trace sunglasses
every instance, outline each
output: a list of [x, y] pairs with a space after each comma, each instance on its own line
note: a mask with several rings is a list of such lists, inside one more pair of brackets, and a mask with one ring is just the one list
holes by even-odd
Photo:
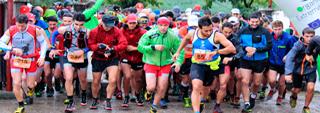
[[137, 22], [131, 22], [128, 24], [137, 24]]
[[139, 23], [143, 24], [148, 23], [148, 20], [140, 20]]

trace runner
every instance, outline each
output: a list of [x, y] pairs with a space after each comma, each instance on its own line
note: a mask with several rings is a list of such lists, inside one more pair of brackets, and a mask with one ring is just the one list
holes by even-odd
[[87, 29], [85, 29], [83, 25], [85, 21], [85, 17], [84, 15], [80, 13], [76, 13], [73, 18], [74, 22], [69, 26], [60, 27], [58, 30], [59, 34], [62, 34], [64, 37], [64, 41], [58, 43], [63, 43], [64, 45], [64, 49], [62, 50], [51, 50], [50, 55], [49, 53], [50, 58], [52, 58], [56, 55], [57, 55], [62, 51], [64, 52], [63, 65], [65, 80], [66, 80], [65, 84], [65, 88], [67, 92], [67, 97], [69, 101], [68, 105], [66, 107], [65, 112], [71, 112], [75, 110], [75, 103], [73, 99], [74, 90], [73, 87], [74, 72], [76, 72], [76, 74], [79, 78], [80, 80], [81, 92], [81, 101], [80, 106], [84, 106], [88, 103], [86, 102], [87, 76], [86, 77], [88, 61], [87, 57], [87, 53], [89, 50], [87, 47], [87, 33], [88, 33]]
[[[59, 58], [55, 58], [53, 59], [49, 58], [49, 53], [50, 53], [49, 49], [46, 53], [46, 55], [44, 67], [45, 78], [47, 85], [46, 91], [47, 95], [47, 97], [52, 97], [54, 95], [54, 91], [52, 83], [52, 72], [54, 72], [53, 69], [56, 70], [60, 70], [60, 74], [61, 73], [61, 69], [59, 63]], [[49, 28], [45, 30], [47, 37], [51, 40], [52, 35], [55, 30], [57, 30], [57, 26], [58, 22], [57, 18], [53, 16], [47, 18]]]
[[268, 71], [268, 81], [270, 86], [270, 90], [268, 96], [267, 95], [267, 100], [270, 100], [276, 91], [276, 83], [277, 75], [279, 74], [280, 76], [278, 82], [278, 89], [279, 93], [276, 104], [279, 105], [281, 105], [284, 93], [286, 88], [284, 72], [284, 65], [285, 67], [284, 61], [285, 55], [290, 51], [291, 47], [291, 40], [292, 38], [289, 33], [283, 32], [283, 24], [281, 21], [277, 20], [272, 23], [273, 34], [272, 42], [272, 48], [269, 52], [269, 70], [265, 70]]
[[[240, 38], [240, 43], [243, 48], [246, 55], [242, 56], [240, 60], [240, 71], [242, 78], [241, 80], [242, 84], [242, 89], [243, 99], [245, 103], [245, 105], [243, 109], [242, 108], [242, 112], [251, 112], [255, 105], [255, 100], [257, 96], [258, 91], [261, 84], [262, 76], [266, 66], [267, 66], [268, 52], [272, 47], [272, 37], [268, 31], [260, 26], [260, 21], [258, 16], [254, 14], [252, 14], [249, 19], [249, 26], [240, 30], [238, 34]], [[251, 81], [252, 82], [251, 95], [250, 92], [249, 85]]]
[[138, 47], [138, 51], [142, 53], [143, 57], [142, 59], [145, 64], [144, 69], [146, 74], [147, 92], [145, 93], [145, 97], [146, 101], [150, 101], [154, 92], [154, 98], [152, 104], [150, 108], [150, 113], [157, 113], [157, 109], [161, 99], [165, 96], [167, 90], [169, 79], [169, 74], [171, 67], [175, 67], [175, 72], [179, 72], [181, 63], [183, 62], [184, 50], [175, 63], [172, 60], [172, 53], [176, 52], [180, 43], [179, 39], [173, 32], [168, 30], [170, 24], [170, 20], [166, 17], [162, 17], [158, 19], [156, 28], [152, 29], [142, 36], [139, 42]]
[[318, 45], [319, 39], [319, 37], [313, 39], [315, 32], [313, 29], [309, 28], [305, 28], [302, 32], [302, 36], [299, 41], [296, 42], [293, 47], [286, 56], [285, 69], [285, 74], [287, 75], [285, 78], [287, 82], [292, 82], [293, 84], [293, 89], [291, 90], [292, 94], [290, 97], [290, 107], [295, 108], [297, 103], [297, 99], [298, 95], [301, 90], [302, 86], [302, 82], [305, 77], [307, 87], [304, 107], [302, 112], [305, 113], [311, 113], [309, 106], [312, 100], [314, 92], [315, 84], [317, 78], [317, 74], [316, 72], [317, 68], [316, 64], [317, 64], [316, 60], [313, 60], [318, 56], [319, 50], [320, 49], [316, 49]]
[[[217, 94], [216, 104], [215, 105], [214, 109], [214, 113], [222, 113], [222, 111], [220, 107], [220, 105], [223, 101], [224, 97], [227, 95], [227, 91], [229, 91], [229, 95], [231, 99], [234, 98], [234, 77], [231, 75], [231, 71], [235, 69], [235, 65], [236, 65], [235, 61], [237, 58], [237, 56], [233, 53], [230, 54], [222, 55], [221, 54], [222, 64], [220, 64], [222, 70], [221, 71], [222, 73], [218, 75], [219, 83], [219, 90]], [[236, 48], [238, 54], [241, 48], [240, 43], [237, 36], [234, 34], [233, 33], [233, 24], [229, 22], [227, 22], [223, 24], [221, 29], [222, 34], [227, 37], [227, 38]], [[227, 86], [229, 85], [229, 82], [233, 82], [233, 84], [230, 85], [232, 86]], [[221, 49], [225, 47], [220, 47]], [[229, 88], [231, 89], [228, 89]]]
[[125, 50], [127, 47], [127, 41], [126, 39], [119, 28], [115, 27], [115, 17], [110, 15], [104, 15], [102, 18], [102, 23], [96, 28], [91, 31], [89, 36], [89, 40], [88, 44], [90, 49], [94, 52], [92, 56], [92, 62], [91, 60], [92, 66], [93, 78], [92, 87], [91, 85], [92, 91], [93, 101], [91, 107], [90, 105], [90, 109], [97, 109], [98, 101], [98, 96], [100, 88], [102, 72], [106, 69], [108, 74], [108, 85], [106, 89], [106, 103], [104, 109], [108, 110], [112, 110], [111, 101], [112, 96], [115, 91], [116, 87], [117, 78], [120, 76], [119, 71], [119, 56], [118, 54]]
[[[24, 91], [22, 89], [22, 75], [25, 70], [27, 78], [28, 96], [31, 96], [35, 86], [37, 66], [42, 66], [44, 63], [45, 53], [47, 49], [47, 43], [43, 35], [40, 30], [40, 28], [33, 25], [28, 24], [29, 18], [25, 15], [20, 15], [16, 17], [17, 21], [15, 26], [11, 26], [5, 33], [0, 40], [0, 44], [2, 49], [7, 47], [7, 50], [13, 50], [6, 56], [5, 60], [10, 58], [11, 65], [10, 69], [11, 71], [13, 82], [13, 91], [18, 102], [20, 106], [16, 109], [15, 113], [21, 113], [25, 112], [24, 104], [23, 99], [23, 95]], [[36, 43], [41, 43], [41, 48], [40, 55], [36, 48]], [[13, 48], [20, 48], [18, 49], [11, 49]], [[5, 46], [8, 44], [9, 42], [9, 46]], [[37, 56], [40, 56], [38, 60]]]
[[128, 107], [129, 100], [130, 98], [129, 94], [130, 86], [132, 87], [131, 94], [137, 97], [137, 105], [139, 106], [143, 106], [142, 91], [143, 81], [143, 69], [142, 54], [137, 51], [137, 45], [140, 38], [146, 31], [138, 26], [138, 18], [135, 14], [131, 14], [127, 16], [126, 21], [127, 21], [125, 26], [121, 29], [121, 31], [126, 38], [128, 42], [127, 50], [123, 53], [121, 55], [121, 61], [120, 65], [121, 69], [124, 74], [123, 86], [124, 92], [125, 97], [123, 102], [122, 107]]
[[[186, 46], [184, 50], [185, 50], [185, 59], [183, 64], [182, 65], [179, 73], [181, 78], [180, 89], [180, 95], [179, 100], [183, 100], [184, 106], [184, 107], [188, 108], [192, 106], [191, 103], [191, 101], [189, 93], [190, 85], [191, 85], [190, 70], [192, 62], [191, 63], [192, 53], [192, 41], [190, 41]], [[198, 17], [195, 15], [190, 15], [187, 20], [187, 26], [182, 27], [179, 31], [179, 35], [181, 38], [182, 41], [185, 38], [189, 31], [196, 30], [198, 26]]]
[[[203, 100], [207, 95], [203, 93], [210, 90], [210, 86], [213, 82], [214, 76], [218, 76], [219, 72], [220, 54], [225, 54], [236, 53], [235, 49], [230, 41], [221, 34], [213, 30], [212, 22], [209, 17], [203, 17], [199, 19], [198, 24], [199, 28], [195, 30], [189, 31], [188, 35], [183, 39], [182, 43], [177, 51], [174, 56], [174, 60], [179, 56], [180, 52], [187, 44], [187, 42], [192, 41], [193, 46], [192, 51], [193, 56], [192, 57], [191, 74], [192, 84], [193, 90], [191, 96], [194, 113], [198, 113], [202, 112], [204, 105]], [[220, 49], [220, 44], [224, 46], [224, 49]]]

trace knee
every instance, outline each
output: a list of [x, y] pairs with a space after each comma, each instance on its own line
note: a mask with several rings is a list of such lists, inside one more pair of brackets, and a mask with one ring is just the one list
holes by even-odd
[[154, 91], [155, 89], [155, 85], [148, 85], [147, 88], [148, 91]]
[[242, 79], [241, 82], [243, 86], [249, 85], [249, 80]]
[[35, 83], [33, 82], [28, 82], [28, 84], [27, 84], [29, 88], [34, 88], [35, 87]]
[[285, 82], [279, 82], [279, 85], [282, 87], [286, 87], [286, 86]]
[[253, 85], [256, 87], [259, 87], [261, 84], [261, 82], [259, 81], [255, 81]]
[[126, 74], [124, 77], [124, 79], [129, 80], [131, 79], [131, 75], [130, 74]]
[[73, 80], [73, 75], [70, 75], [65, 77], [65, 82], [69, 82], [72, 83], [74, 79]]
[[227, 85], [225, 84], [220, 84], [220, 89], [218, 90], [225, 91], [226, 91], [226, 89]]
[[193, 91], [195, 91], [200, 92], [202, 89], [201, 85], [193, 85]]
[[79, 82], [85, 83], [83, 82], [87, 82], [87, 77], [88, 76], [85, 75], [81, 76], [79, 80], [81, 81]]
[[[117, 81], [116, 79], [109, 79], [108, 84], [109, 85], [116, 85]], [[119, 80], [119, 82], [120, 82], [120, 81]]]
[[314, 91], [314, 86], [307, 86], [307, 92], [309, 92], [309, 93]]
[[275, 84], [276, 80], [277, 79], [269, 78], [268, 80], [269, 84]]
[[21, 82], [14, 82], [13, 84], [14, 88], [20, 88], [22, 86]]

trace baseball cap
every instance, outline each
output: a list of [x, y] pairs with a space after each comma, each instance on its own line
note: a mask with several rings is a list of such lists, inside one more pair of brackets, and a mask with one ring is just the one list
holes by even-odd
[[229, 22], [234, 25], [239, 23], [239, 19], [236, 17], [233, 16], [229, 18], [228, 21]]
[[194, 10], [200, 11], [201, 10], [201, 6], [198, 4], [197, 3], [194, 7]]
[[231, 11], [232, 15], [234, 13], [240, 14], [240, 10], [237, 8], [233, 8]]
[[20, 8], [20, 12], [19, 10], [20, 14], [26, 14], [31, 12], [31, 9], [26, 5], [22, 5]]
[[121, 8], [118, 6], [114, 6], [113, 9], [115, 11], [121, 11]]
[[127, 21], [127, 22], [131, 23], [132, 22], [137, 22], [138, 18], [135, 14], [132, 14], [128, 15], [126, 19]]
[[188, 18], [188, 22], [187, 20], [188, 26], [198, 26], [198, 20], [199, 20], [197, 16], [195, 15], [190, 15]]
[[111, 27], [115, 26], [115, 18], [113, 16], [109, 15], [105, 15], [102, 17], [102, 21], [104, 25]]

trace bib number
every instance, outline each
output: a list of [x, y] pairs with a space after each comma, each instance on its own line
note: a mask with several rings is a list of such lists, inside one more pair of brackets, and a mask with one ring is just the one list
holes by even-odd
[[13, 59], [13, 65], [14, 67], [23, 68], [25, 69], [30, 68], [32, 60], [31, 59], [27, 59], [19, 57], [17, 57]]
[[194, 52], [194, 58], [196, 62], [202, 62], [211, 61], [212, 59], [212, 57], [206, 57], [206, 56], [209, 51], [196, 49]]
[[71, 53], [72, 54], [68, 53], [67, 57], [69, 62], [72, 63], [84, 63], [84, 55], [77, 56]]

